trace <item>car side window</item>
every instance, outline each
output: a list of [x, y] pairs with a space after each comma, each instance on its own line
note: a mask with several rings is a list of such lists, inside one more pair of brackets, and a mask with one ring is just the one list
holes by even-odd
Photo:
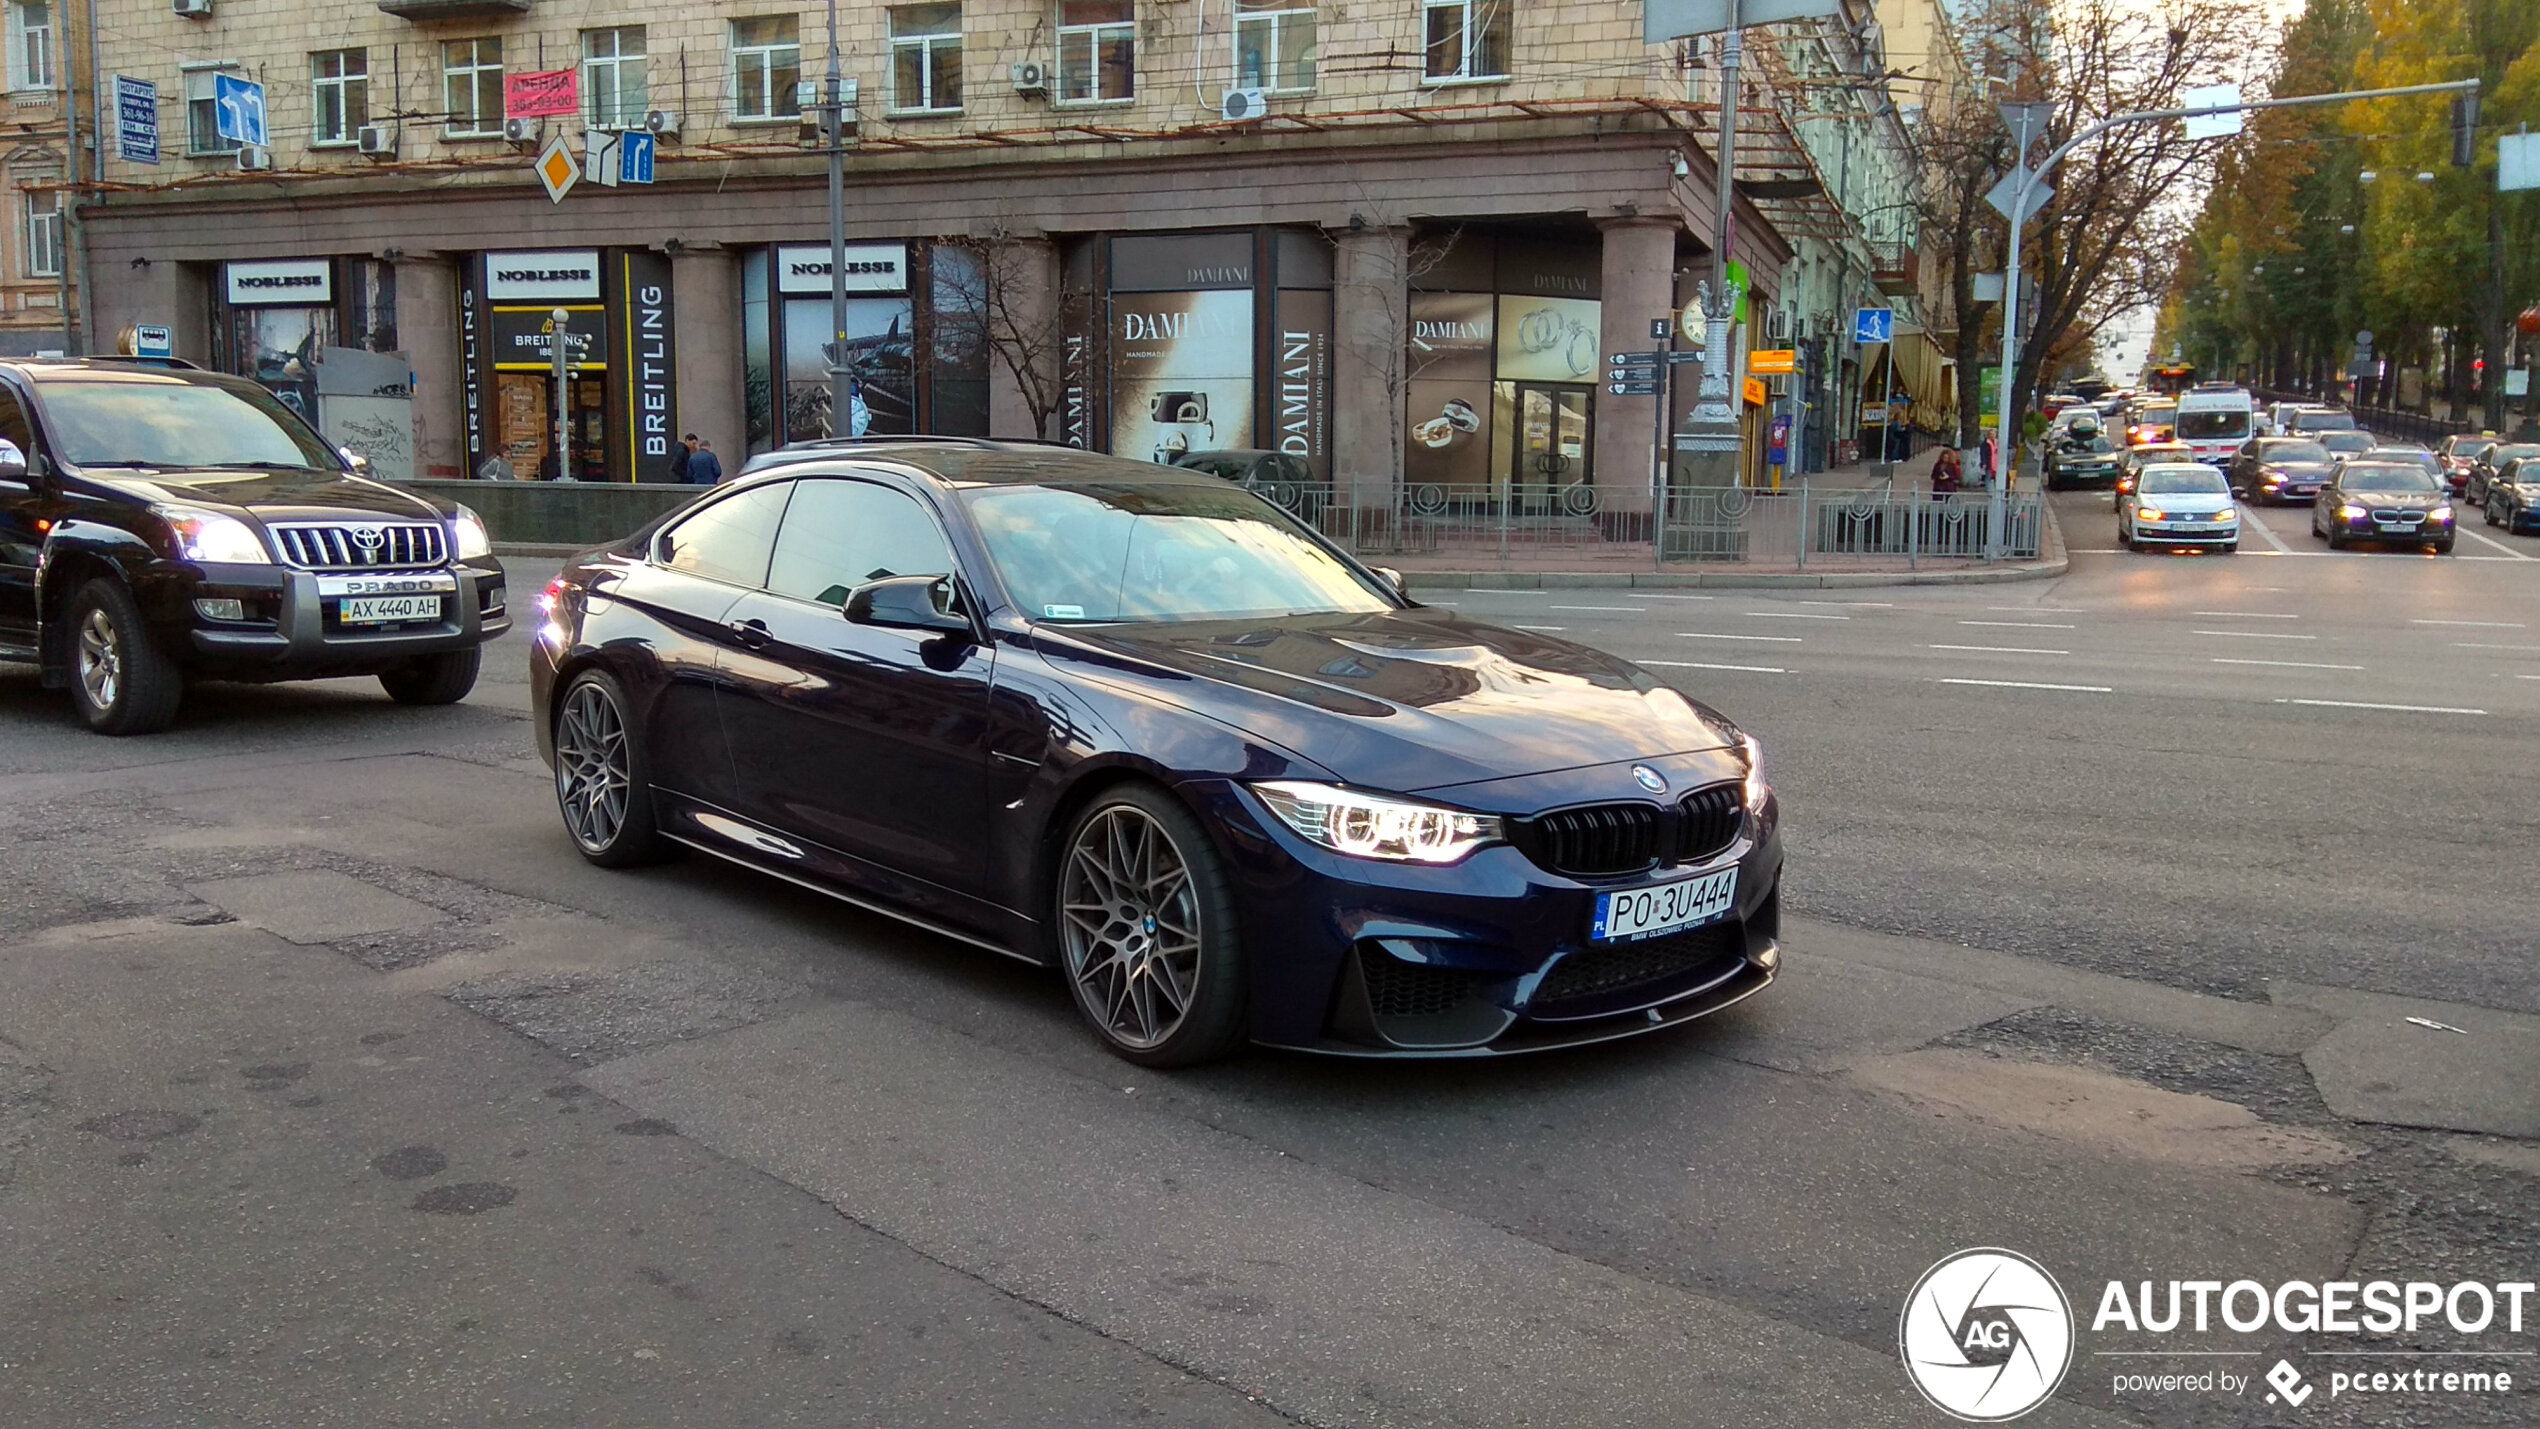
[[954, 557], [935, 519], [912, 497], [886, 486], [852, 479], [806, 479], [799, 482], [777, 537], [767, 588], [777, 594], [830, 606], [842, 605], [853, 588], [888, 576], [948, 576], [954, 569]]
[[35, 446], [29, 421], [24, 408], [16, 394], [5, 387], [0, 387], [0, 441], [14, 445], [22, 459], [32, 461], [35, 454]]
[[756, 587], [765, 580], [777, 531], [793, 483], [777, 482], [733, 493], [706, 506], [672, 526], [656, 539], [655, 560], [670, 569], [736, 585]]

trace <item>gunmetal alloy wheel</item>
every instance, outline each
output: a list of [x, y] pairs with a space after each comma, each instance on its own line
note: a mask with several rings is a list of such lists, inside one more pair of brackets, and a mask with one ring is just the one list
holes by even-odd
[[106, 609], [91, 605], [79, 624], [76, 635], [77, 676], [89, 702], [100, 710], [113, 710], [123, 689], [123, 655], [117, 635]]
[[1108, 1039], [1125, 1051], [1150, 1052], [1165, 1046], [1190, 1015], [1205, 968], [1199, 894], [1188, 860], [1160, 820], [1135, 804], [1123, 802], [1101, 809], [1081, 825], [1067, 851], [1061, 880], [1062, 950], [1080, 1005]]
[[626, 831], [633, 786], [632, 753], [623, 714], [611, 691], [597, 680], [578, 682], [568, 693], [557, 723], [555, 739], [555, 775], [560, 808], [569, 832], [586, 854], [602, 855], [617, 847]]

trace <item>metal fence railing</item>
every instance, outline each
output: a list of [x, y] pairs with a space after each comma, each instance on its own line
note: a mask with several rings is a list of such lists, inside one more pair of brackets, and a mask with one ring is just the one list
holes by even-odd
[[[1991, 515], [1989, 495], [1981, 490], [1937, 495], [1916, 488], [1881, 486], [1814, 491], [1805, 484], [1769, 493], [1742, 487], [1675, 489], [1654, 508], [1645, 493], [1618, 494], [1583, 483], [1552, 487], [1417, 483], [1380, 496], [1362, 490], [1354, 501], [1348, 486], [1276, 483], [1259, 490], [1335, 543], [1369, 560], [1414, 558], [1448, 568], [1635, 569], [1725, 563], [1805, 569], [1819, 565], [1976, 561], [1985, 558]], [[2043, 548], [2043, 497], [2032, 489], [2013, 491], [2006, 500], [2003, 553], [2007, 559], [2037, 559]]]

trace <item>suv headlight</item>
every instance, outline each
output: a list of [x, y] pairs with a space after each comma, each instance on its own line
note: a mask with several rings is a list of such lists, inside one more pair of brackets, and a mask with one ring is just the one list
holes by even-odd
[[455, 556], [461, 559], [488, 557], [492, 554], [489, 534], [481, 519], [467, 506], [459, 505], [450, 521]]
[[1498, 817], [1374, 795], [1323, 784], [1300, 781], [1270, 781], [1249, 786], [1290, 829], [1320, 847], [1358, 857], [1435, 864], [1453, 863], [1476, 849], [1502, 839], [1505, 827]]
[[271, 558], [257, 532], [241, 520], [217, 513], [183, 506], [161, 506], [154, 509], [175, 531], [180, 554], [187, 560], [239, 564], [271, 564]]

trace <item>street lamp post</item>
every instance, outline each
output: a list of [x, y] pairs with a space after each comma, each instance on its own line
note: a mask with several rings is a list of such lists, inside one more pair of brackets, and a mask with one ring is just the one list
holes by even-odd
[[556, 479], [563, 480], [569, 478], [570, 392], [568, 342], [568, 325], [571, 315], [565, 307], [557, 306], [550, 313], [550, 342], [555, 398], [553, 420], [553, 440], [557, 458]]
[[829, 409], [829, 436], [853, 435], [851, 380], [848, 366], [845, 231], [843, 83], [836, 0], [827, 0], [827, 52], [821, 116], [828, 161], [829, 272], [832, 339], [828, 349]]

